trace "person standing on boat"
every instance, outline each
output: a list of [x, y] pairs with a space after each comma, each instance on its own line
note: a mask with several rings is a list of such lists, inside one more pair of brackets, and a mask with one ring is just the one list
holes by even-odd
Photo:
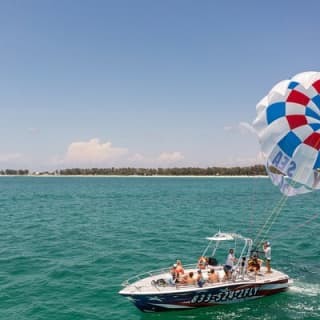
[[263, 246], [263, 248], [265, 255], [266, 261], [267, 273], [271, 273], [271, 247], [270, 242], [266, 241], [265, 242]]
[[231, 278], [231, 273], [235, 262], [236, 264], [237, 260], [234, 255], [234, 250], [231, 248], [229, 251], [226, 262], [224, 268], [225, 275], [224, 279], [226, 280], [230, 280]]

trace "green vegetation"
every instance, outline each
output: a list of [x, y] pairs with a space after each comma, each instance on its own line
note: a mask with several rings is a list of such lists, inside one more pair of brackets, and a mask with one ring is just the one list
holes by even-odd
[[254, 165], [256, 166], [242, 167], [233, 167], [229, 168], [221, 167], [215, 167], [201, 168], [195, 167], [173, 168], [97, 168], [74, 168], [57, 170], [53, 172], [35, 172], [31, 173], [27, 170], [18, 170], [8, 169], [0, 171], [0, 175], [58, 175], [62, 176], [79, 175], [92, 175], [99, 176], [104, 175], [108, 176], [112, 175], [127, 176], [135, 175], [140, 176], [247, 176], [266, 175], [266, 171], [264, 165]]
[[20, 169], [18, 170], [10, 169], [6, 169], [4, 170], [0, 170], [0, 175], [29, 175], [29, 170], [23, 169], [25, 170]]

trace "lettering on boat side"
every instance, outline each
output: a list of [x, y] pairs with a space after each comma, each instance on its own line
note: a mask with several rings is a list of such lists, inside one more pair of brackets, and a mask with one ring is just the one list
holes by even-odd
[[236, 300], [254, 296], [258, 293], [258, 288], [244, 288], [246, 289], [234, 290], [228, 290], [222, 291], [217, 294], [206, 293], [200, 294], [195, 295], [192, 299], [190, 303], [205, 303], [220, 302]]

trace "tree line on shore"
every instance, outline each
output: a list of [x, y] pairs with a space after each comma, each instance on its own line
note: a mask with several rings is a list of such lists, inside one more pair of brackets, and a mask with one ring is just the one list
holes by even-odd
[[248, 176], [267, 175], [264, 165], [253, 165], [255, 166], [239, 167], [213, 167], [201, 168], [197, 167], [167, 168], [113, 168], [73, 168], [56, 170], [52, 172], [44, 171], [46, 172], [31, 172], [26, 169], [21, 169], [17, 170], [13, 169], [8, 169], [0, 170], [0, 175], [16, 175], [20, 176], [31, 175], [57, 175], [61, 176], [82, 175], [97, 175], [95, 176], [104, 175], [109, 176], [113, 175], [126, 176], [130, 176], [134, 175], [141, 176]]

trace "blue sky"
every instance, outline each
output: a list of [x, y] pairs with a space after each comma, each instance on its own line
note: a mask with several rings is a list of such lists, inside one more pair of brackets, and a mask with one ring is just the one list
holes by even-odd
[[26, 168], [32, 170], [50, 170], [69, 167], [108, 167], [112, 166], [157, 167], [188, 166], [243, 166], [261, 162], [258, 141], [249, 126], [255, 117], [255, 106], [277, 82], [304, 71], [319, 71], [320, 44], [318, 40], [320, 2], [316, 1], [196, 1], [181, 0], [143, 1], [106, 0], [78, 1], [15, 1], [0, 1], [0, 168]]

